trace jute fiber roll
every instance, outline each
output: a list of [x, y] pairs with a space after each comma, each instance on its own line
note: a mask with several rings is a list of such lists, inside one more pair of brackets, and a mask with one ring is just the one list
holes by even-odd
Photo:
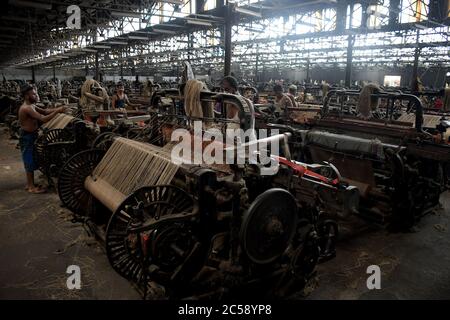
[[365, 118], [369, 118], [371, 115], [371, 111], [373, 111], [377, 109], [379, 104], [379, 99], [377, 98], [372, 98], [371, 95], [380, 92], [380, 87], [376, 84], [370, 83], [366, 85], [365, 85], [361, 91], [359, 97], [358, 106], [357, 111]]
[[208, 90], [206, 86], [203, 82], [193, 79], [187, 81], [185, 86], [184, 93], [184, 100], [185, 112], [187, 116], [200, 118], [205, 117], [210, 118], [214, 117], [213, 107], [211, 103], [207, 102], [201, 102], [200, 94], [202, 90]]
[[58, 114], [52, 119], [46, 123], [44, 123], [42, 127], [44, 128], [51, 129], [64, 129], [74, 118], [74, 117], [69, 115], [63, 114], [59, 113], [61, 114]]
[[87, 79], [83, 84], [81, 88], [81, 93], [79, 102], [82, 107], [86, 109], [89, 104], [89, 100], [85, 95], [85, 93], [90, 93], [91, 91], [91, 87], [95, 85], [99, 85], [98, 82], [92, 79]]
[[[92, 79], [87, 79], [83, 84], [81, 88], [81, 94], [80, 98], [79, 103], [83, 109], [96, 109], [97, 105], [102, 109], [104, 105], [106, 108], [109, 104], [109, 97], [105, 88], [101, 87], [99, 83]], [[101, 95], [97, 96], [92, 94], [92, 88], [94, 87], [100, 89]]]
[[178, 170], [179, 166], [171, 162], [170, 152], [159, 147], [123, 138], [117, 138], [107, 152], [95, 169], [93, 173], [94, 179], [88, 177], [85, 183], [86, 188], [99, 200], [113, 211], [119, 205], [123, 198], [141, 187], [146, 186], [169, 184]]

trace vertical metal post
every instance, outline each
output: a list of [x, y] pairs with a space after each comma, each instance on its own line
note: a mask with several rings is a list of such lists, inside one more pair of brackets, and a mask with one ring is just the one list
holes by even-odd
[[412, 73], [411, 86], [411, 90], [414, 94], [414, 92], [418, 92], [418, 68], [420, 52], [419, 41], [420, 32], [421, 31], [417, 30], [416, 37], [416, 46], [414, 56], [414, 61]]
[[311, 78], [310, 75], [310, 60], [308, 57], [306, 65], [306, 83], [309, 83]]
[[191, 53], [194, 51], [192, 50], [194, 46], [194, 35], [192, 33], [188, 35], [188, 47], [190, 50], [188, 52], [188, 62], [191, 63]]
[[392, 27], [393, 27], [399, 23], [400, 2], [400, 0], [390, 0], [389, 9], [389, 26]]
[[33, 66], [31, 67], [32, 77], [32, 83], [34, 84], [36, 83], [35, 76], [35, 67]]
[[355, 39], [353, 35], [349, 35], [348, 37], [347, 56], [346, 68], [345, 79], [345, 87], [350, 88], [351, 84], [352, 70], [353, 47]]
[[224, 75], [226, 76], [230, 75], [231, 71], [231, 65], [232, 45], [231, 41], [232, 33], [232, 19], [233, 17], [232, 8], [230, 4], [228, 4], [226, 10], [226, 16], [224, 28], [224, 49], [225, 53], [224, 66]]
[[346, 24], [346, 20], [345, 18], [347, 14], [347, 0], [338, 0], [336, 10], [336, 16], [340, 18], [336, 19], [336, 31], [340, 32], [344, 30], [345, 30]]
[[85, 55], [85, 77], [87, 77], [89, 73], [89, 67], [87, 62], [87, 58]]
[[256, 57], [255, 73], [255, 82], [258, 82], [258, 75], [259, 59], [259, 55], [257, 52]]
[[96, 52], [95, 55], [95, 75], [94, 77], [96, 81], [99, 81], [99, 59], [98, 52]]

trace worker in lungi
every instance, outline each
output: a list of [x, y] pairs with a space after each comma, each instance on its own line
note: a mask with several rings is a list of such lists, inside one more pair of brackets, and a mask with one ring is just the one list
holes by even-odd
[[61, 107], [53, 109], [43, 109], [36, 106], [35, 104], [38, 100], [38, 96], [35, 88], [27, 84], [22, 88], [21, 93], [24, 99], [23, 103], [20, 107], [18, 113], [19, 121], [21, 129], [20, 132], [19, 144], [26, 173], [26, 177], [27, 181], [26, 190], [31, 193], [42, 193], [46, 191], [43, 187], [35, 185], [34, 178], [34, 171], [38, 169], [38, 166], [34, 159], [35, 142], [38, 136], [38, 131], [40, 124], [47, 122], [54, 118], [57, 114], [65, 111], [67, 107]]

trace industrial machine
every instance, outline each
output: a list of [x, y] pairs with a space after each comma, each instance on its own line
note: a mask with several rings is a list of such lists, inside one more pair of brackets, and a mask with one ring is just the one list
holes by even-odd
[[[369, 221], [402, 229], [408, 229], [414, 225], [421, 216], [434, 209], [439, 203], [439, 197], [448, 186], [449, 177], [450, 149], [446, 136], [449, 124], [444, 115], [437, 116], [424, 114], [421, 101], [415, 96], [398, 92], [369, 92], [363, 103], [359, 92], [351, 90], [337, 90], [329, 92], [323, 107], [318, 115], [303, 123], [271, 124], [267, 126], [292, 133], [291, 146], [293, 158], [308, 163], [319, 163], [326, 161], [336, 166], [345, 181], [358, 187], [361, 197], [358, 213]], [[403, 116], [408, 116], [412, 121], [401, 121]]]
[[83, 120], [74, 117], [67, 114], [57, 114], [53, 119], [41, 126], [38, 137], [35, 143], [35, 159], [40, 171], [46, 175], [51, 184], [51, 178], [56, 178], [62, 163], [65, 163], [71, 156], [80, 151], [88, 148], [91, 142], [95, 137], [95, 133], [87, 125]]
[[[339, 172], [331, 164], [309, 165], [291, 160], [287, 142], [289, 133], [265, 138], [267, 143], [282, 142], [283, 156], [271, 155], [273, 175], [261, 175], [265, 166], [248, 161], [247, 152], [243, 164], [238, 161], [231, 164], [177, 163], [172, 152], [177, 144], [159, 138], [159, 145], [145, 143], [110, 135], [104, 136], [102, 148], [86, 150], [73, 156], [61, 170], [58, 183], [58, 193], [63, 204], [91, 227], [104, 243], [110, 263], [117, 272], [137, 285], [144, 296], [178, 298], [236, 297], [250, 292], [268, 296], [286, 296], [302, 288], [314, 273], [316, 262], [334, 257], [334, 245], [338, 230], [333, 216], [353, 214], [358, 209], [359, 194], [355, 188], [342, 181]], [[225, 127], [231, 123], [225, 116], [227, 108], [233, 105], [241, 116], [239, 122], [241, 128], [251, 127], [251, 114], [252, 104], [238, 96], [200, 91], [199, 104], [221, 104], [221, 111], [212, 118], [203, 118], [202, 122]], [[166, 107], [158, 121], [165, 119], [169, 130], [183, 125], [188, 128], [194, 118], [183, 113], [184, 108], [174, 103], [172, 121], [167, 121], [170, 112]], [[160, 96], [176, 98], [180, 93], [165, 90]], [[245, 150], [253, 143], [260, 143], [261, 139], [244, 143], [239, 146]], [[237, 151], [237, 145], [226, 145], [226, 151]], [[209, 141], [204, 147], [219, 141]]]

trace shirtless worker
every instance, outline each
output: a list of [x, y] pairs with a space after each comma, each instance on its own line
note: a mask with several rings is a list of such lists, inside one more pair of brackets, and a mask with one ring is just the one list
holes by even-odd
[[27, 183], [26, 190], [31, 193], [42, 193], [46, 191], [45, 189], [34, 184], [34, 171], [38, 168], [33, 157], [35, 145], [34, 143], [38, 136], [39, 122], [44, 123], [49, 121], [59, 113], [65, 112], [66, 107], [61, 107], [53, 109], [42, 109], [34, 105], [38, 100], [36, 89], [30, 85], [25, 85], [21, 91], [24, 101], [20, 107], [18, 113], [19, 121], [21, 128], [19, 142], [27, 178]]
[[288, 108], [290, 108], [294, 107], [293, 103], [289, 96], [283, 92], [283, 87], [278, 84], [273, 87], [273, 91], [275, 96], [275, 111], [279, 116], [288, 118], [289, 110]]
[[112, 98], [112, 108], [113, 110], [118, 109], [125, 110], [126, 105], [127, 106], [135, 108], [137, 110], [140, 105], [138, 104], [132, 104], [129, 100], [127, 95], [125, 94], [124, 90], [124, 86], [120, 81], [116, 86], [116, 93]]

